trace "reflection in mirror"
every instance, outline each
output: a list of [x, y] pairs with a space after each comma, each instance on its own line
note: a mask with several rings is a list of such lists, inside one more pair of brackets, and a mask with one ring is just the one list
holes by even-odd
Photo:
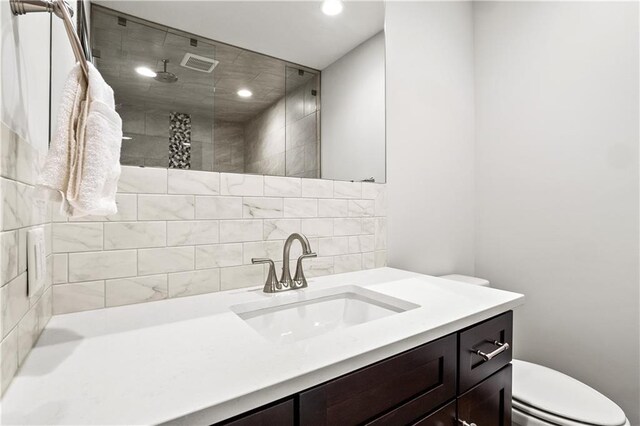
[[[289, 2], [293, 15], [312, 20], [308, 26], [312, 36], [323, 38], [326, 31], [341, 33], [351, 44], [321, 43], [322, 49], [309, 43], [309, 34], [296, 37], [304, 20], [290, 19], [290, 49], [282, 49], [276, 33], [283, 28], [272, 27], [273, 34], [264, 34], [265, 26], [253, 30], [255, 36], [237, 40], [231, 30], [224, 32], [224, 25], [209, 24], [219, 29], [216, 39], [202, 35], [209, 28], [194, 19], [194, 10], [204, 16], [238, 18], [241, 4], [245, 20], [249, 14], [267, 21], [284, 5], [280, 2], [183, 2], [91, 2], [91, 45], [94, 63], [114, 90], [118, 110], [123, 120], [122, 164], [210, 171], [349, 180], [373, 179], [378, 182], [385, 182], [384, 155], [384, 45], [382, 5], [371, 2], [371, 9], [355, 8], [348, 21], [332, 27], [330, 19], [341, 19], [322, 15], [317, 1], [312, 6]], [[191, 12], [180, 18], [176, 3], [181, 3]], [[261, 37], [272, 41], [266, 48], [258, 46]], [[367, 25], [353, 26], [358, 17], [366, 19]], [[273, 54], [288, 55], [297, 61], [286, 58], [276, 58]], [[305, 43], [311, 49], [304, 53]]]

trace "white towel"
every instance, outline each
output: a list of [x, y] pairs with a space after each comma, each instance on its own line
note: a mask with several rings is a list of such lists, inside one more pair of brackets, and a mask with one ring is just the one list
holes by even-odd
[[49, 198], [61, 200], [61, 212], [72, 217], [80, 217], [90, 215], [108, 215], [117, 213], [115, 197], [121, 169], [119, 161], [122, 136], [122, 121], [115, 109], [113, 90], [106, 83], [96, 68], [89, 62], [88, 86], [78, 63], [72, 70], [65, 85], [58, 113], [57, 129], [51, 144], [45, 163], [38, 180], [38, 186], [49, 193]]

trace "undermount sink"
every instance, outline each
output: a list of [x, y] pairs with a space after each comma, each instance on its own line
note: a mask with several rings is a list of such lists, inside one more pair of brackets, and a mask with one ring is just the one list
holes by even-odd
[[264, 337], [270, 340], [285, 343], [297, 341], [379, 319], [419, 307], [415, 304], [357, 286], [349, 285], [329, 289], [294, 291], [264, 300], [231, 306], [231, 310]]

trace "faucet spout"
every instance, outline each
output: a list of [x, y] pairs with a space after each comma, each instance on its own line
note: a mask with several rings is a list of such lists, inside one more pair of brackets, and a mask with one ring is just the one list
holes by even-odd
[[[298, 233], [292, 233], [285, 242], [283, 253], [283, 264], [282, 275], [280, 281], [281, 285], [285, 288], [290, 289], [295, 287], [298, 288], [306, 287], [306, 280], [302, 271], [302, 266], [301, 262], [303, 258], [316, 257], [317, 255], [312, 252], [310, 244], [306, 236]], [[296, 272], [295, 280], [291, 278], [290, 265], [290, 252], [291, 246], [296, 239], [301, 243], [303, 254], [298, 260]]]

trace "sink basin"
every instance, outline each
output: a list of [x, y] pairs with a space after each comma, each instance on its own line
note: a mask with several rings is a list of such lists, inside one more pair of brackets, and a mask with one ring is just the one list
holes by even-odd
[[265, 338], [282, 343], [289, 343], [372, 321], [419, 307], [415, 304], [357, 286], [349, 285], [329, 289], [311, 290], [297, 290], [272, 296], [265, 300], [231, 306], [231, 310]]

